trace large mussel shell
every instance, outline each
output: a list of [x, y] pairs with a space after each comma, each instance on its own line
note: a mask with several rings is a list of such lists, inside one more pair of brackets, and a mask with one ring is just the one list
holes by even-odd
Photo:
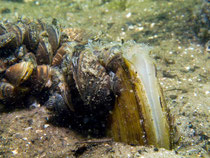
[[120, 65], [118, 64], [118, 68], [115, 75], [119, 78], [120, 84], [120, 95], [115, 98], [115, 104], [114, 109], [111, 114], [110, 119], [108, 131], [108, 135], [112, 136], [114, 140], [124, 142], [131, 144], [149, 145], [153, 145], [157, 147], [162, 147], [170, 149], [172, 144], [171, 133], [171, 128], [170, 119], [163, 97], [162, 92], [158, 83], [157, 79], [155, 75], [155, 68], [148, 56], [140, 46], [136, 44], [126, 44], [122, 48], [122, 55], [123, 61]]

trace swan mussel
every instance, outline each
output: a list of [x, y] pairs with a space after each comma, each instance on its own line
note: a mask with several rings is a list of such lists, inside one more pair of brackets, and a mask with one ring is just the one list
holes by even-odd
[[115, 64], [119, 66], [116, 71], [116, 75], [120, 81], [120, 95], [115, 98], [115, 105], [111, 115], [110, 128], [108, 132], [116, 141], [120, 141], [125, 142], [130, 144], [151, 145], [158, 147], [162, 147], [170, 149], [172, 145], [172, 134], [171, 119], [165, 103], [161, 89], [156, 76], [155, 67], [148, 55], [145, 51], [148, 50], [148, 47], [130, 42], [131, 43], [126, 43], [121, 47], [122, 56], [120, 64]]

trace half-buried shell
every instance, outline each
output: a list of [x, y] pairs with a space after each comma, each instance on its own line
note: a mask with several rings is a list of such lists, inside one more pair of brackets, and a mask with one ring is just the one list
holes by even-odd
[[118, 68], [116, 74], [120, 82], [120, 95], [115, 98], [115, 104], [114, 108], [110, 117], [110, 124], [108, 130], [108, 135], [114, 138], [115, 141], [119, 141], [124, 142], [131, 144], [148, 145], [153, 145], [157, 147], [163, 147], [170, 150], [172, 144], [171, 135], [171, 120], [165, 104], [162, 92], [156, 76], [155, 67], [153, 63], [149, 57], [148, 52], [144, 52], [149, 47], [142, 46], [133, 42], [129, 42], [122, 45], [122, 57], [121, 64], [117, 64]]

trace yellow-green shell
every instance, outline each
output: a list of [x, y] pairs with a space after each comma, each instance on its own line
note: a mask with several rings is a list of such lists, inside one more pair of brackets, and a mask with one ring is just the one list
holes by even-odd
[[[129, 144], [148, 145], [153, 145], [157, 147], [163, 147], [167, 149], [171, 148], [170, 124], [169, 120], [170, 120], [166, 107], [160, 86], [155, 75], [154, 66], [150, 59], [149, 60], [148, 55], [140, 55], [140, 53], [145, 53], [140, 51], [142, 49], [136, 44], [132, 46], [129, 45], [126, 49], [122, 49], [123, 51], [123, 62], [118, 68], [116, 75], [119, 79], [121, 83], [120, 82], [121, 91], [119, 96], [115, 98], [115, 105], [111, 115], [110, 116], [110, 125], [108, 129], [108, 134], [116, 141], [124, 142]], [[140, 75], [141, 71], [139, 71], [139, 66], [142, 66], [142, 61], [146, 62], [145, 63], [145, 69], [148, 69], [148, 71]], [[145, 79], [151, 80], [149, 84], [145, 86]], [[147, 86], [150, 88], [144, 88]], [[153, 94], [148, 94], [151, 92]]]

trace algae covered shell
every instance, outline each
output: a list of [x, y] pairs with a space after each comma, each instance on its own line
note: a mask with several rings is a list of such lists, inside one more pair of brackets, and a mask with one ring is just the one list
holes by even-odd
[[110, 124], [107, 132], [115, 141], [119, 141], [131, 144], [146, 145], [153, 145], [157, 147], [163, 147], [170, 150], [172, 144], [171, 135], [171, 127], [170, 118], [166, 107], [161, 89], [156, 76], [155, 67], [153, 63], [149, 57], [148, 52], [146, 54], [145, 51], [146, 47], [144, 48], [140, 45], [133, 42], [129, 42], [122, 45], [122, 60], [118, 62], [118, 68], [116, 72], [116, 76], [118, 77], [120, 84], [120, 95], [115, 98], [115, 103], [114, 108], [110, 117]]

